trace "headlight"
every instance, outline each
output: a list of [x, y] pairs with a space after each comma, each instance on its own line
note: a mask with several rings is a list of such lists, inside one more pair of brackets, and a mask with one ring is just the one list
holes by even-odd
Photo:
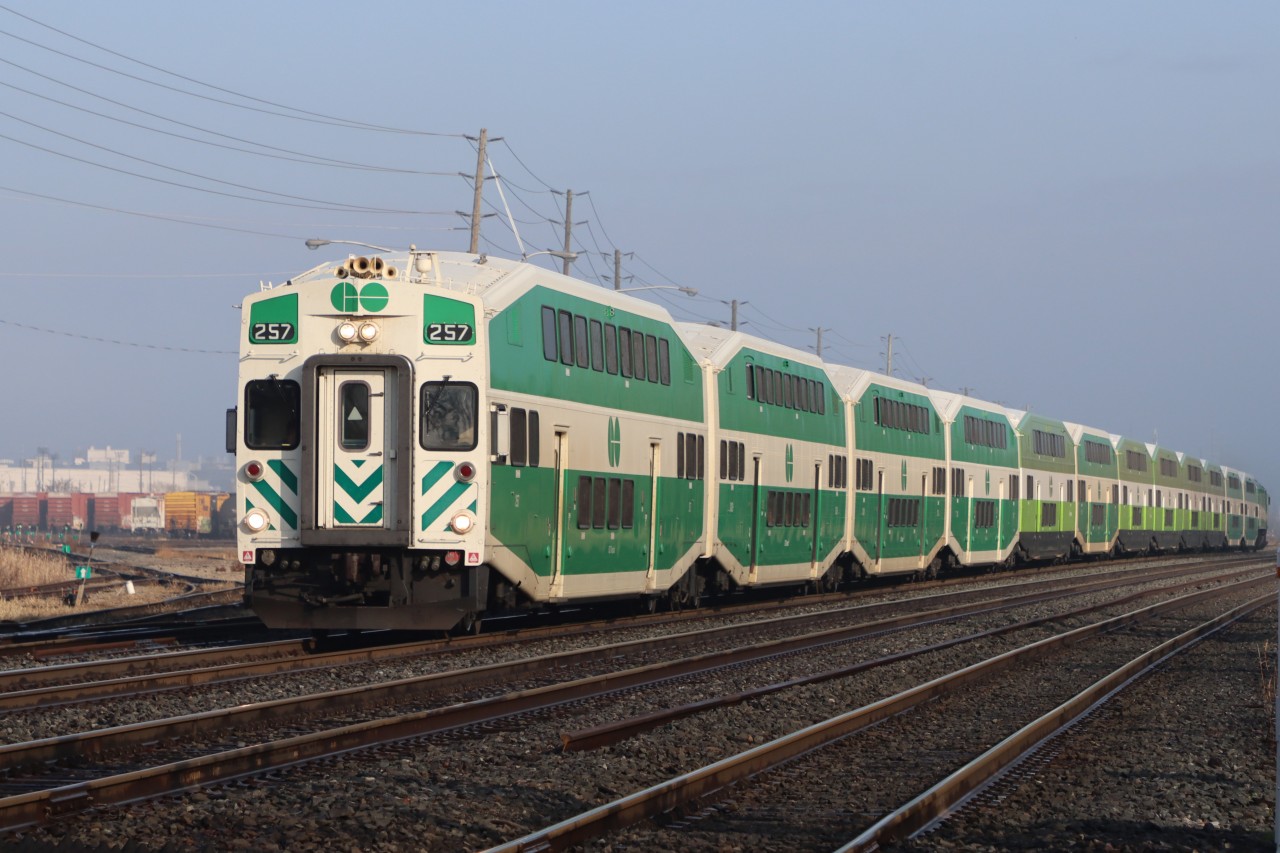
[[362, 341], [366, 343], [372, 342], [377, 336], [379, 332], [378, 326], [372, 322], [367, 322], [360, 325], [359, 330], [359, 336]]
[[354, 323], [348, 322], [344, 322], [337, 328], [337, 335], [342, 342], [351, 343], [356, 337], [357, 333], [357, 329]]
[[470, 532], [474, 528], [475, 520], [469, 513], [461, 512], [452, 517], [448, 525], [454, 532], [460, 535], [464, 535]]
[[249, 511], [242, 520], [243, 524], [248, 531], [252, 533], [259, 533], [266, 529], [268, 523], [268, 519], [265, 513], [261, 510], [256, 508]]

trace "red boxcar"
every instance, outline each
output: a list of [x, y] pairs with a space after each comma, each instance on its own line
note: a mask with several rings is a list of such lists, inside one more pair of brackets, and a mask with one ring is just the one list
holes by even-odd
[[61, 530], [73, 527], [74, 517], [73, 499], [71, 494], [51, 494], [46, 498], [45, 529], [50, 530]]
[[0, 495], [0, 529], [6, 529], [12, 526], [13, 510], [13, 497], [9, 495]]
[[116, 494], [99, 494], [94, 496], [93, 529], [102, 530], [118, 530], [121, 526], [120, 496]]
[[45, 511], [45, 496], [41, 494], [26, 494], [22, 495], [15, 495], [13, 499], [13, 523], [15, 527], [21, 527], [24, 531], [43, 527]]
[[71, 495], [73, 516], [72, 526], [76, 529], [94, 529], [95, 511], [95, 498], [94, 494], [76, 492]]

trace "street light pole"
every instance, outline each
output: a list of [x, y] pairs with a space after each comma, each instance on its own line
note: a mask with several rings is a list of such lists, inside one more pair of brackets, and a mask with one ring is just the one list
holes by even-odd
[[344, 244], [364, 247], [382, 252], [390, 253], [396, 250], [358, 241], [340, 240], [334, 239], [310, 238], [305, 241], [305, 244], [308, 249], [314, 250], [326, 245], [335, 244]]
[[621, 293], [663, 289], [668, 289], [677, 290], [688, 296], [698, 296], [698, 290], [690, 287], [671, 285], [654, 285], [631, 288], [615, 288], [615, 292]]
[[579, 253], [575, 252], [569, 252], [558, 250], [543, 250], [522, 255], [522, 261], [526, 261], [530, 258], [541, 255], [547, 255], [558, 258], [563, 260], [566, 266], [572, 261], [577, 259]]

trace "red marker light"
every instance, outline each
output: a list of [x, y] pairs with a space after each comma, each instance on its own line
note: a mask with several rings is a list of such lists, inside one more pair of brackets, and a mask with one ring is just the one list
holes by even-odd
[[261, 478], [264, 473], [263, 465], [257, 461], [251, 461], [245, 465], [245, 473], [248, 478], [255, 481]]
[[449, 566], [456, 566], [461, 558], [460, 552], [454, 551], [447, 551], [444, 557], [444, 562]]
[[476, 468], [471, 462], [462, 462], [455, 469], [457, 479], [464, 482], [469, 482], [476, 476]]

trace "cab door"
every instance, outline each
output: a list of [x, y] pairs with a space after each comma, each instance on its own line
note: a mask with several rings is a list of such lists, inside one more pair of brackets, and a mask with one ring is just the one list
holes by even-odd
[[389, 499], [396, 494], [396, 443], [389, 430], [397, 423], [395, 397], [386, 393], [390, 384], [386, 369], [320, 367], [317, 378], [316, 517], [319, 527], [331, 529], [368, 530], [389, 529], [389, 520], [397, 514]]

